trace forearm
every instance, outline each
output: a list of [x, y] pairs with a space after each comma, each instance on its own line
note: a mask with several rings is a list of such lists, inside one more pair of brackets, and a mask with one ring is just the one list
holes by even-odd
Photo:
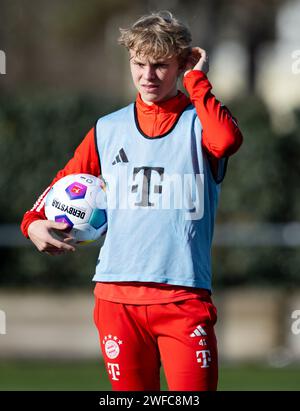
[[20, 227], [23, 234], [26, 238], [29, 238], [28, 233], [28, 228], [31, 223], [37, 220], [46, 219], [45, 214], [44, 200], [51, 186], [49, 186], [43, 193], [39, 198], [34, 205], [31, 210], [25, 212]]
[[210, 154], [216, 158], [228, 157], [236, 152], [242, 143], [243, 138], [235, 120], [227, 108], [221, 104], [211, 92], [212, 86], [207, 77], [202, 71], [196, 70], [191, 70], [184, 78], [184, 85], [188, 92], [191, 100], [195, 107], [203, 128], [202, 139], [202, 143], [204, 147]]

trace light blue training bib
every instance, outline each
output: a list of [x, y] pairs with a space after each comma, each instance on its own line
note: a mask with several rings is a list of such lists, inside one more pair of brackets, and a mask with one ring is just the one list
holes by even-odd
[[202, 127], [192, 104], [186, 108], [170, 132], [157, 138], [149, 138], [142, 133], [136, 120], [135, 104], [130, 105], [98, 120], [96, 126], [96, 141], [100, 159], [101, 173], [107, 184], [108, 220], [108, 229], [104, 244], [100, 251], [94, 281], [131, 281], [154, 282], [211, 289], [211, 247], [219, 187], [213, 178], [206, 155], [202, 150], [201, 137]]

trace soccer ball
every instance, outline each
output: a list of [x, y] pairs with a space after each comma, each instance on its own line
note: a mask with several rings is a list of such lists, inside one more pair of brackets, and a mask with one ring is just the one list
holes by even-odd
[[67, 223], [70, 227], [69, 231], [75, 243], [84, 243], [94, 241], [107, 232], [107, 218], [106, 209], [107, 207], [104, 181], [90, 174], [72, 174], [64, 177], [57, 181], [51, 188], [45, 199], [45, 214], [48, 220], [59, 222]]

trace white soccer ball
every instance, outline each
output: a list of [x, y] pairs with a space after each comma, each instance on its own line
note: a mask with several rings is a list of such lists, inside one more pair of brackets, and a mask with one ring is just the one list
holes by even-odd
[[99, 178], [89, 174], [72, 174], [64, 177], [57, 181], [51, 188], [46, 197], [45, 204], [45, 214], [48, 220], [67, 223], [70, 227], [69, 232], [74, 239], [75, 243], [89, 242], [97, 239], [107, 231], [107, 215], [106, 210], [107, 206], [104, 181]]

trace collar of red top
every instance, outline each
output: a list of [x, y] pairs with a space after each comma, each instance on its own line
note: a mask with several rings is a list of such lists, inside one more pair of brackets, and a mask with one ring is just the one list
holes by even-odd
[[144, 114], [163, 113], [181, 113], [186, 106], [190, 104], [190, 99], [184, 94], [179, 89], [177, 95], [165, 101], [149, 105], [144, 102], [139, 93], [136, 99], [136, 104], [138, 111]]

